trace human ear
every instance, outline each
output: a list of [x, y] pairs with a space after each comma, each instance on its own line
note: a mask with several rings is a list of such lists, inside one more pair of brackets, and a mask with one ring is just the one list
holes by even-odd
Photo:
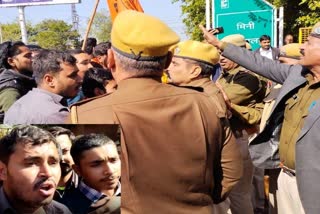
[[1, 160], [0, 162], [0, 180], [3, 180], [1, 181], [6, 180], [7, 180], [7, 167]]
[[43, 82], [50, 87], [54, 87], [55, 85], [55, 80], [54, 76], [53, 76], [50, 74], [45, 74], [43, 78]]
[[107, 62], [108, 60], [107, 67], [108, 69], [113, 70], [111, 69], [115, 67], [115, 62], [114, 53], [112, 49], [109, 49], [108, 51], [107, 60], [108, 58]]
[[191, 79], [197, 78], [201, 73], [202, 72], [202, 68], [200, 66], [196, 65], [195, 64], [191, 70], [190, 75]]
[[8, 57], [7, 61], [8, 63], [11, 67], [15, 67], [15, 63], [13, 58], [12, 57]]

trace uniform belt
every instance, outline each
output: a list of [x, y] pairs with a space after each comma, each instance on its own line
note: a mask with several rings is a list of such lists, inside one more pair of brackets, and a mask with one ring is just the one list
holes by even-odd
[[289, 168], [282, 163], [280, 163], [280, 166], [284, 173], [288, 174], [290, 176], [296, 176], [295, 170]]

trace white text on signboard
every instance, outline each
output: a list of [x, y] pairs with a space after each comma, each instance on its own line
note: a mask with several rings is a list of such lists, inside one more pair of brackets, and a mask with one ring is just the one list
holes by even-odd
[[246, 23], [239, 22], [236, 24], [237, 30], [239, 30], [244, 29], [242, 30], [250, 29], [250, 30], [254, 29], [255, 25], [255, 23], [251, 21], [249, 22], [247, 23], [249, 24], [244, 24]]
[[229, 0], [221, 0], [221, 9], [225, 9], [229, 8]]

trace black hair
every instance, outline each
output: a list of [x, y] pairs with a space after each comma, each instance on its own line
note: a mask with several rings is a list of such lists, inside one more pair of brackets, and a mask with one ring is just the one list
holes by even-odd
[[185, 61], [190, 63], [199, 65], [200, 69], [201, 67], [201, 71], [200, 75], [203, 77], [209, 77], [211, 76], [213, 71], [216, 71], [217, 67], [218, 65], [219, 67], [218, 62], [216, 65], [210, 64], [206, 62], [197, 60], [195, 59], [191, 59], [183, 58]]
[[[84, 49], [84, 50], [87, 54], [91, 55], [93, 52], [94, 47], [97, 45], [97, 41], [96, 38], [89, 37], [89, 39], [88, 37], [86, 41], [86, 45]], [[84, 39], [83, 41], [82, 39], [81, 44], [81, 48], [83, 45]]]
[[105, 55], [107, 55], [108, 50], [111, 48], [111, 43], [109, 42], [101, 42], [103, 43], [99, 43], [94, 49], [93, 52], [93, 56], [95, 57]]
[[100, 68], [90, 68], [85, 74], [83, 80], [82, 86], [82, 90], [86, 98], [87, 97], [88, 98], [96, 96], [93, 89], [98, 88], [102, 90], [106, 93], [105, 84], [106, 80], [112, 80], [113, 78], [110, 71]]
[[211, 76], [213, 71], [215, 71], [217, 66], [215, 65], [210, 64], [202, 62], [198, 62], [198, 63], [201, 68], [201, 75], [204, 77], [209, 77]]
[[11, 130], [9, 134], [6, 135], [0, 139], [0, 159], [3, 163], [8, 164], [9, 159], [12, 154], [14, 153], [16, 145], [21, 144], [26, 144], [31, 143], [32, 146], [39, 145], [52, 142], [54, 143], [58, 151], [59, 151], [60, 148], [52, 134], [51, 134], [47, 131], [38, 127], [30, 125], [19, 125]]
[[259, 39], [260, 42], [264, 40], [270, 40], [271, 42], [271, 40], [270, 36], [266, 35], [262, 35]]
[[75, 55], [81, 54], [82, 53], [86, 53], [86, 52], [80, 49], [69, 49], [71, 50], [67, 50], [66, 52], [74, 56]]
[[38, 51], [42, 50], [41, 46], [33, 44], [28, 44], [30, 45], [26, 45], [29, 49], [30, 51], [35, 52], [40, 52]]
[[48, 128], [47, 129], [54, 137], [58, 137], [58, 136], [66, 134], [70, 138], [72, 143], [73, 143], [74, 138], [75, 140], [75, 136], [71, 131], [71, 130], [58, 126], [51, 126]]
[[86, 135], [78, 136], [75, 140], [73, 145], [72, 145], [70, 153], [76, 165], [79, 165], [81, 157], [84, 152], [94, 148], [100, 147], [107, 144], [111, 144], [113, 145], [117, 148], [116, 144], [108, 137], [102, 134], [90, 134]]
[[33, 69], [33, 74], [35, 78], [37, 85], [41, 83], [43, 78], [45, 74], [51, 73], [54, 74], [59, 72], [63, 69], [61, 67], [62, 63], [65, 63], [76, 66], [76, 58], [75, 58], [70, 54], [62, 51], [54, 50], [41, 50], [38, 55], [34, 57], [32, 65]]
[[9, 69], [11, 68], [10, 64], [8, 62], [8, 58], [13, 57], [20, 54], [21, 52], [20, 47], [25, 46], [26, 46], [23, 42], [19, 41], [15, 42], [8, 41], [0, 44], [0, 68], [4, 68]]

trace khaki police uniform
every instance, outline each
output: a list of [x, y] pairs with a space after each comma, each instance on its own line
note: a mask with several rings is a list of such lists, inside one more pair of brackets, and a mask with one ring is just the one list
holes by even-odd
[[[72, 116], [68, 119], [78, 123], [111, 124], [119, 124], [121, 128], [122, 192], [121, 213], [174, 213], [178, 214], [193, 213], [212, 213], [213, 202], [224, 199], [242, 175], [242, 164], [240, 155], [232, 133], [223, 131], [229, 126], [220, 122], [215, 106], [206, 94], [191, 90], [161, 83], [159, 79], [148, 77], [126, 79], [119, 81], [117, 90], [111, 94], [71, 106]], [[179, 41], [175, 33], [159, 20], [148, 15], [134, 11], [125, 11], [120, 13], [114, 21], [111, 36], [111, 41], [114, 50], [121, 54], [137, 61], [144, 60], [152, 60], [156, 57], [165, 56], [170, 46]]]
[[[231, 203], [230, 208], [233, 214], [242, 213], [253, 213], [253, 206], [251, 198], [251, 190], [253, 175], [253, 166], [248, 149], [248, 142], [249, 135], [255, 132], [260, 121], [263, 108], [263, 101], [266, 91], [266, 84], [256, 75], [240, 66], [228, 71], [223, 71], [217, 81], [222, 87], [224, 91], [230, 100], [231, 104], [232, 117], [230, 119], [230, 125], [237, 139], [237, 142], [240, 147], [243, 156], [244, 164], [244, 175], [240, 181], [232, 191], [229, 197]], [[237, 34], [228, 36], [222, 39], [222, 41], [229, 42], [235, 45], [240, 46], [245, 48], [245, 41], [242, 35]]]
[[[177, 44], [170, 48], [170, 50], [176, 58], [180, 58], [193, 61], [196, 63], [200, 63], [208, 65], [214, 68], [214, 67], [219, 61], [220, 55], [216, 47], [206, 43], [191, 40], [187, 40]], [[201, 69], [201, 72], [188, 83], [180, 83], [180, 85], [184, 86], [199, 87], [203, 88], [203, 92], [210, 96], [212, 100], [216, 105], [218, 110], [218, 114], [225, 118], [228, 116], [227, 107], [225, 101], [221, 92], [217, 86], [209, 79], [212, 73], [211, 70], [209, 75], [209, 73], [205, 73]]]
[[[188, 60], [191, 60], [195, 63], [203, 64], [203, 63], [214, 67], [219, 61], [220, 56], [217, 49], [213, 46], [208, 44], [196, 41], [188, 40], [182, 42], [171, 48], [175, 58], [180, 58]], [[203, 93], [209, 95], [211, 100], [216, 104], [218, 110], [218, 114], [221, 115], [221, 120], [228, 121], [228, 117], [230, 113], [227, 108], [225, 101], [221, 92], [217, 86], [210, 80], [211, 70], [210, 74], [205, 71], [201, 70], [201, 72], [196, 76], [188, 82], [190, 77], [191, 76], [186, 76], [185, 82], [179, 84], [185, 86], [200, 87], [203, 89]], [[227, 213], [230, 206], [230, 201], [231, 200], [227, 199], [221, 203], [213, 205], [213, 213]], [[170, 70], [169, 67], [168, 72], [177, 72], [179, 71]], [[226, 133], [231, 130], [227, 129]], [[185, 75], [191, 74], [187, 72]], [[193, 72], [197, 72], [194, 69]], [[240, 113], [242, 111], [238, 109]], [[246, 115], [245, 113], [240, 115]], [[197, 69], [192, 67], [192, 68]]]
[[[268, 201], [269, 203], [269, 213], [272, 214], [276, 214], [278, 209], [277, 204], [277, 195], [276, 193], [278, 188], [277, 186], [277, 182], [280, 171], [280, 168], [277, 169], [270, 169], [266, 170], [266, 177], [269, 185], [267, 186], [269, 187], [267, 191], [265, 191], [269, 193]], [[266, 98], [264, 99], [264, 103], [265, 103], [262, 115], [260, 126], [260, 132], [265, 128], [267, 120], [269, 117], [272, 109], [275, 103], [276, 99], [279, 94], [282, 85], [281, 84], [277, 84], [272, 87], [270, 92]], [[301, 56], [300, 49], [301, 44], [295, 43], [291, 43], [280, 47], [281, 56], [287, 58], [291, 59], [289, 58], [297, 59]]]
[[305, 117], [308, 116], [309, 110], [315, 105], [315, 101], [320, 95], [320, 82], [314, 82], [312, 74], [309, 73], [304, 76], [307, 80], [305, 84], [296, 94], [289, 98], [286, 102], [286, 106], [284, 115], [285, 119], [283, 123], [282, 130], [280, 136], [279, 152], [280, 156], [280, 160], [282, 164], [291, 169], [295, 170], [295, 145], [299, 134], [303, 126]]
[[[231, 44], [225, 44], [221, 45], [224, 55], [253, 71], [283, 85], [272, 110], [264, 129], [250, 144], [250, 153], [256, 165], [265, 168], [274, 168], [283, 165], [278, 180], [278, 199], [278, 213], [303, 213], [314, 214], [319, 213], [320, 208], [320, 204], [315, 202], [315, 198], [318, 198], [320, 190], [319, 186], [315, 185], [320, 175], [319, 164], [319, 143], [318, 145], [320, 119], [319, 115], [320, 101], [319, 96], [313, 98], [314, 100], [310, 102], [308, 96], [313, 96], [315, 88], [317, 84], [309, 80], [305, 74], [318, 72], [317, 61], [318, 56], [311, 53], [317, 50], [317, 46], [320, 42], [320, 21], [314, 27], [309, 37], [309, 42], [303, 46], [309, 54], [307, 54], [302, 58], [301, 62], [305, 64], [312, 61], [307, 67], [299, 65], [287, 65], [279, 63], [275, 63], [262, 57], [239, 48]], [[278, 153], [278, 144], [285, 144], [286, 140], [280, 136], [286, 134], [281, 132], [287, 127], [285, 126], [286, 120], [292, 121], [292, 114], [297, 119], [295, 123], [298, 136], [290, 136], [288, 143], [288, 147], [287, 154], [291, 153], [289, 146], [290, 141], [294, 139], [295, 147], [293, 151], [295, 152], [294, 165], [290, 157], [286, 155], [285, 157]], [[309, 106], [303, 104], [303, 102], [309, 102]], [[302, 109], [297, 109], [299, 105]], [[294, 166], [294, 170], [289, 168]], [[294, 110], [297, 115], [293, 114]]]
[[261, 115], [263, 108], [262, 102], [266, 92], [265, 85], [258, 77], [253, 74], [249, 71], [241, 67], [238, 67], [234, 69], [227, 72], [223, 72], [220, 76], [217, 81], [220, 84], [230, 100], [233, 114], [233, 116], [230, 120], [232, 128], [237, 135], [241, 135], [241, 130], [251, 128], [259, 123], [261, 119]]

